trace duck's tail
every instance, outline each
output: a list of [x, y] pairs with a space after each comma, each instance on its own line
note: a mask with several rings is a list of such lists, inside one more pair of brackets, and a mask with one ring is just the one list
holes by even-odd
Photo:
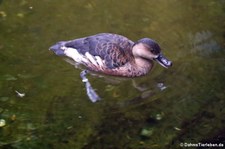
[[64, 49], [65, 48], [63, 48], [66, 42], [64, 41], [60, 41], [62, 42], [59, 42], [49, 48], [49, 50], [53, 51], [56, 55], [61, 56], [65, 56]]

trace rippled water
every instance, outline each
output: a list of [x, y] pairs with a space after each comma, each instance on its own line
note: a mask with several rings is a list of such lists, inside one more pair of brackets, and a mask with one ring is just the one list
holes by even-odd
[[[225, 27], [225, 2], [221, 0], [190, 0], [186, 1], [174, 0], [159, 0], [105, 1], [97, 0], [73, 1], [45, 0], [41, 1], [27, 0], [0, 0], [0, 111], [0, 148], [7, 148], [88, 148], [108, 148], [130, 148], [135, 149], [148, 148], [179, 148], [181, 143], [197, 143], [201, 142], [212, 143], [225, 143], [224, 111], [225, 101], [225, 83], [224, 79], [225, 69], [224, 47]], [[160, 65], [156, 64], [152, 72], [144, 77], [132, 79], [117, 78], [109, 76], [88, 75], [89, 80], [103, 100], [93, 104], [87, 97], [84, 85], [81, 80], [80, 75], [81, 70], [75, 68], [63, 58], [55, 56], [48, 48], [57, 41], [77, 38], [95, 34], [100, 32], [111, 32], [121, 34], [135, 41], [144, 37], [149, 37], [156, 40], [161, 46], [164, 54], [173, 62], [173, 67], [169, 69], [162, 68]]]

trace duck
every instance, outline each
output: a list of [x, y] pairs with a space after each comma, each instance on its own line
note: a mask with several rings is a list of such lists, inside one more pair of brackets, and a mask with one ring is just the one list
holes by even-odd
[[58, 42], [50, 47], [49, 50], [53, 51], [56, 55], [61, 56], [65, 56], [70, 58], [76, 62], [76, 63], [84, 65], [88, 70], [109, 75], [127, 77], [136, 77], [143, 76], [149, 73], [152, 69], [154, 65], [154, 61], [158, 62], [161, 65], [166, 68], [172, 67], [172, 61], [168, 60], [162, 53], [159, 44], [155, 40], [148, 38], [143, 38], [135, 42], [122, 35], [111, 33], [98, 33], [98, 34], [66, 41], [62, 41]]

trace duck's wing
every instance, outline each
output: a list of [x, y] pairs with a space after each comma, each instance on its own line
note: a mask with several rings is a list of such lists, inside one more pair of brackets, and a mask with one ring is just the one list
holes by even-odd
[[88, 52], [91, 56], [95, 57], [97, 56], [101, 58], [102, 62], [103, 61], [107, 68], [112, 69], [122, 66], [128, 62], [132, 57], [132, 48], [133, 42], [128, 39], [127, 38], [120, 35], [111, 34], [107, 34], [103, 33], [104, 34], [99, 34], [92, 36], [87, 37], [74, 40], [68, 42], [64, 45], [67, 47], [75, 48], [80, 53], [85, 56]]

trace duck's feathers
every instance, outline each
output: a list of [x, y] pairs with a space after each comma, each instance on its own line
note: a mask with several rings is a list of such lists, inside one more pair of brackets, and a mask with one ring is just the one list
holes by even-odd
[[93, 56], [97, 56], [101, 58], [104, 62], [107, 68], [112, 69], [123, 66], [125, 64], [132, 58], [132, 47], [134, 43], [132, 41], [125, 37], [120, 35], [106, 33], [103, 33], [99, 34], [83, 38], [81, 38], [66, 42], [64, 46], [69, 48], [73, 48], [83, 55], [85, 55], [87, 52]]

